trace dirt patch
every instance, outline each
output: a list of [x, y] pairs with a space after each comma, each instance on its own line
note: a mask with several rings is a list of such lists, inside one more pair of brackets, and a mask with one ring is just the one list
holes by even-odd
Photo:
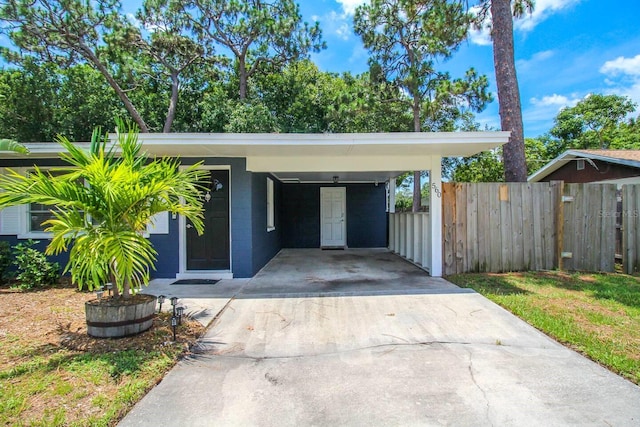
[[[144, 395], [144, 391], [157, 383], [178, 358], [189, 353], [204, 332], [204, 327], [196, 321], [185, 318], [176, 330], [176, 341], [173, 340], [170, 314], [163, 313], [155, 317], [151, 328], [139, 335], [116, 339], [95, 338], [87, 335], [84, 310], [85, 302], [95, 299], [94, 293], [80, 292], [74, 287], [64, 286], [34, 291], [22, 291], [0, 287], [0, 305], [3, 311], [0, 322], [0, 389], [12, 394], [15, 400], [21, 395], [25, 399], [19, 408], [4, 407], [0, 414], [0, 426], [18, 418], [26, 424], [49, 425], [54, 423], [54, 414], [62, 414], [64, 425], [92, 423], [107, 417], [106, 425], [113, 425]], [[93, 368], [111, 363], [121, 353], [129, 350], [157, 354], [145, 372], [129, 373], [128, 369], [137, 367], [135, 359], [130, 366], [112, 366], [107, 369], [107, 381], [102, 378], [105, 374], [101, 371], [81, 371], [82, 360], [94, 360]], [[132, 394], [130, 399], [111, 408], [114, 397], [143, 377], [148, 385]], [[17, 369], [28, 370], [30, 366], [43, 373], [41, 381], [26, 372], [13, 372]], [[156, 369], [154, 363], [162, 363], [164, 367]], [[19, 392], [28, 388], [35, 390]]]
[[[10, 336], [12, 342], [16, 345], [40, 346], [45, 345], [62, 346], [73, 350], [95, 352], [135, 349], [156, 349], [173, 340], [170, 315], [165, 312], [155, 318], [151, 329], [138, 335], [130, 337], [115, 339], [94, 338], [87, 335], [84, 307], [85, 302], [95, 300], [94, 293], [80, 292], [74, 287], [65, 286], [29, 292], [4, 288], [0, 288], [0, 307], [4, 307], [3, 314], [0, 318], [0, 338]], [[176, 342], [191, 346], [205, 329], [196, 321], [186, 319], [177, 330]], [[0, 353], [0, 364], [4, 365], [7, 361], [5, 356]]]

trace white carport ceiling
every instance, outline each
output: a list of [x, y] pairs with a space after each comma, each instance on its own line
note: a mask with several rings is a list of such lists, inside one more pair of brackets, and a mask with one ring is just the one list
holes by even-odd
[[426, 169], [434, 157], [460, 156], [465, 157], [502, 145], [508, 141], [509, 132], [437, 132], [429, 133], [322, 134], [146, 134], [139, 136], [150, 153], [188, 157], [212, 156], [223, 157], [246, 157], [247, 169], [254, 172], [271, 172], [281, 179], [293, 182], [331, 182], [336, 175], [340, 182], [383, 182], [400, 174], [404, 171]]

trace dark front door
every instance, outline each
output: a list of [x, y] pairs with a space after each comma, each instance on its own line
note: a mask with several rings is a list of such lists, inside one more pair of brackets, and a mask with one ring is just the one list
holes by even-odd
[[229, 170], [212, 170], [210, 174], [209, 190], [203, 194], [204, 202], [204, 232], [200, 237], [188, 220], [186, 225], [187, 270], [230, 270], [229, 217]]

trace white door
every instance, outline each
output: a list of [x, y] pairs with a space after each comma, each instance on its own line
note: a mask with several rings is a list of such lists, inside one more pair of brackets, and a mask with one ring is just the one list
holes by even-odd
[[321, 247], [342, 247], [346, 246], [346, 187], [320, 187], [321, 206], [320, 210], [321, 222]]

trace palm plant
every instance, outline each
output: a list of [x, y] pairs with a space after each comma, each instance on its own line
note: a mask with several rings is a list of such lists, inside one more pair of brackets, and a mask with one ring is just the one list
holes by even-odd
[[12, 151], [21, 154], [28, 154], [29, 152], [27, 147], [15, 141], [8, 139], [0, 139], [0, 151]]
[[80, 288], [94, 289], [107, 282], [114, 283], [114, 296], [128, 298], [149, 282], [157, 253], [144, 233], [156, 214], [166, 212], [183, 215], [190, 220], [199, 233], [203, 231], [201, 191], [201, 181], [205, 172], [198, 170], [199, 163], [182, 169], [178, 159], [164, 158], [151, 158], [141, 151], [142, 145], [133, 126], [119, 121], [116, 133], [116, 144], [110, 145], [107, 135], [101, 135], [99, 128], [94, 130], [89, 149], [83, 149], [61, 136], [56, 139], [63, 149], [59, 157], [69, 165], [47, 171], [35, 167], [32, 173], [23, 175], [11, 170], [0, 178], [0, 208], [19, 204], [40, 203], [51, 207], [53, 218], [44, 222], [53, 236], [45, 252], [50, 255], [69, 250], [69, 261], [64, 271], [71, 273], [72, 279]]

